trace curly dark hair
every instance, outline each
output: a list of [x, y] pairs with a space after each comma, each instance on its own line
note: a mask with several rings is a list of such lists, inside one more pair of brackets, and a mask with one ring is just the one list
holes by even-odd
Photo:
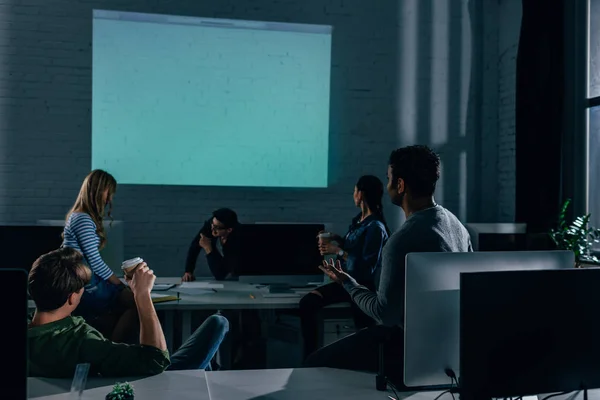
[[389, 159], [389, 166], [391, 167], [392, 177], [394, 184], [399, 178], [403, 179], [411, 194], [415, 197], [424, 197], [431, 196], [435, 193], [436, 184], [440, 176], [440, 156], [428, 147], [423, 145], [414, 145], [397, 149], [392, 152]]

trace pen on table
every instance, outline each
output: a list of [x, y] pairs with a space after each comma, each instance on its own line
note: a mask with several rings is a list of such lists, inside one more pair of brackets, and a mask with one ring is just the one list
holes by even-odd
[[212, 290], [214, 293], [218, 293], [218, 291], [214, 288], [212, 288]]
[[255, 296], [252, 294], [251, 294], [248, 296], [252, 299], [255, 299]]

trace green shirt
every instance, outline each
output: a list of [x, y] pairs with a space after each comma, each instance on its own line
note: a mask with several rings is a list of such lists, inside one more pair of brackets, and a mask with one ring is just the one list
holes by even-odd
[[28, 332], [28, 362], [29, 376], [36, 377], [59, 378], [73, 378], [77, 363], [90, 363], [90, 374], [97, 374], [107, 377], [129, 377], [153, 375], [163, 372], [170, 364], [169, 353], [154, 347], [141, 345], [131, 345], [111, 342], [105, 338], [96, 330], [90, 326], [80, 317], [68, 317], [61, 320], [39, 326], [29, 327]]

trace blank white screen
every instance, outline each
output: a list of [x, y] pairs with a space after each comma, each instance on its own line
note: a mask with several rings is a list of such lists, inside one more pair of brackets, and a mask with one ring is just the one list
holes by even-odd
[[328, 164], [331, 28], [324, 26], [205, 19], [95, 10], [94, 14], [93, 39], [93, 83], [92, 168], [102, 168], [114, 174], [119, 183], [134, 184], [288, 187], [327, 187]]

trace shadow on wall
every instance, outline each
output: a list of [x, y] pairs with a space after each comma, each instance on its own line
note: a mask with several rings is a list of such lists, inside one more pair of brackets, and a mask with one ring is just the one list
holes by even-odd
[[478, 25], [474, 23], [479, 16], [476, 6], [465, 0], [436, 1], [432, 0], [404, 0], [400, 9], [399, 43], [399, 63], [397, 92], [398, 112], [397, 116], [399, 129], [398, 146], [414, 144], [426, 144], [440, 154], [442, 161], [442, 173], [436, 192], [437, 201], [455, 213], [463, 222], [479, 218], [480, 211], [476, 192], [481, 178], [479, 172], [477, 123], [480, 115], [478, 97], [480, 89], [477, 85], [478, 66], [472, 32]]

